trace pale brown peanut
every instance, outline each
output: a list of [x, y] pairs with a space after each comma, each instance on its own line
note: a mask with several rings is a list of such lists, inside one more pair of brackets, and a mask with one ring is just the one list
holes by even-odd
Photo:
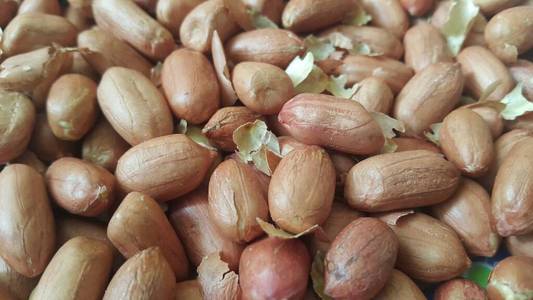
[[495, 179], [491, 198], [492, 202], [492, 210], [493, 220], [500, 235], [504, 237], [523, 234], [533, 231], [533, 197], [531, 196], [533, 192], [533, 179], [530, 175], [533, 169], [533, 139], [528, 139], [521, 142], [511, 149], [501, 164]]
[[47, 167], [32, 151], [26, 150], [22, 155], [11, 161], [9, 162], [12, 163], [24, 164], [33, 168], [40, 174], [44, 176], [44, 175], [46, 171]]
[[94, 18], [98, 26], [104, 30], [122, 40], [126, 41], [142, 53], [152, 59], [157, 60], [162, 60], [173, 51], [176, 46], [171, 33], [134, 3], [133, 1], [127, 0], [94, 0], [92, 5]]
[[206, 189], [199, 189], [180, 198], [175, 201], [170, 208], [169, 219], [184, 246], [188, 256], [194, 266], [198, 266], [201, 262], [203, 257], [215, 252], [219, 252], [222, 260], [228, 263], [229, 268], [233, 270], [238, 270], [239, 260], [244, 247], [242, 245], [232, 241], [222, 235], [209, 215], [209, 210], [208, 195]]
[[380, 112], [388, 115], [393, 106], [394, 96], [391, 90], [384, 80], [377, 77], [368, 77], [359, 82], [359, 86], [352, 99], [360, 103], [367, 111], [372, 112]]
[[511, 75], [516, 82], [523, 82], [523, 94], [529, 101], [533, 101], [533, 62], [524, 59], [520, 59], [515, 63], [510, 65], [509, 68]]
[[103, 117], [85, 137], [82, 144], [82, 158], [95, 164], [103, 167], [113, 173], [119, 159], [131, 146], [124, 140], [119, 135]]
[[472, 26], [463, 44], [463, 47], [477, 46], [488, 47], [484, 37], [484, 33], [486, 26], [488, 22], [486, 17], [483, 14], [479, 13], [474, 19]]
[[73, 25], [77, 28], [78, 32], [89, 29], [93, 24], [94, 26], [94, 20], [92, 19], [92, 15], [88, 16], [83, 8], [76, 7], [71, 5], [69, 5], [65, 10], [64, 17]]
[[282, 159], [272, 175], [268, 192], [268, 205], [272, 219], [280, 228], [292, 233], [299, 233], [316, 224], [320, 225], [326, 221], [330, 213], [335, 191], [335, 170], [327, 152], [319, 147], [308, 147], [293, 150]]
[[484, 47], [476, 46], [471, 46], [462, 50], [457, 57], [457, 60], [461, 66], [465, 81], [465, 90], [474, 96], [475, 98], [479, 98], [483, 92], [493, 83], [499, 81], [500, 83], [496, 89], [487, 98], [487, 100], [499, 101], [513, 88], [515, 84], [509, 72], [505, 66], [494, 54]]
[[505, 128], [510, 130], [517, 129], [522, 129], [530, 131], [533, 131], [533, 114], [528, 112], [512, 121], [509, 121], [505, 122]]
[[242, 290], [242, 299], [303, 299], [308, 283], [311, 259], [304, 243], [297, 239], [282, 239], [269, 237], [251, 244], [246, 247], [241, 258], [239, 269], [239, 279]]
[[73, 142], [60, 140], [53, 133], [48, 124], [45, 114], [37, 114], [33, 133], [30, 141], [29, 148], [32, 152], [34, 152], [39, 159], [45, 162], [52, 162], [57, 159], [68, 156], [74, 156], [77, 151], [77, 147]]
[[199, 124], [205, 122], [216, 112], [220, 105], [220, 89], [214, 68], [205, 55], [198, 51], [186, 49], [181, 49], [175, 51], [165, 59], [161, 75], [162, 86], [174, 115], [180, 119], [184, 119], [193, 124]]
[[310, 235], [309, 249], [313, 257], [319, 250], [322, 253], [326, 253], [329, 249], [336, 236], [338, 235], [340, 231], [353, 221], [365, 215], [351, 208], [345, 204], [339, 201], [333, 201], [330, 213], [327, 220], [321, 225], [323, 232], [328, 239], [324, 239], [323, 237], [315, 235]]
[[494, 148], [492, 140], [492, 135], [486, 122], [476, 113], [471, 110], [461, 108], [452, 112], [445, 117], [440, 131], [440, 142], [443, 152], [446, 156], [464, 175], [472, 177], [479, 177], [487, 173], [490, 166], [494, 158]]
[[390, 278], [378, 295], [372, 299], [377, 300], [387, 300], [402, 299], [421, 300], [425, 300], [427, 299], [418, 286], [409, 277], [399, 270], [393, 269], [392, 273]]
[[30, 96], [37, 110], [43, 107], [50, 87], [63, 70], [70, 60], [70, 54], [65, 50], [52, 46], [13, 56], [6, 59], [0, 64], [0, 89], [20, 92]]
[[24, 53], [44, 47], [49, 46], [55, 43], [64, 46], [71, 46], [75, 45], [77, 31], [75, 27], [63, 17], [39, 13], [28, 13], [19, 15], [12, 20], [5, 29], [2, 41], [2, 48], [7, 56], [12, 56], [18, 54]]
[[500, 238], [493, 224], [491, 224], [491, 209], [490, 196], [481, 185], [472, 180], [464, 178], [456, 192], [451, 198], [444, 202], [436, 205], [431, 208], [434, 216], [451, 227], [459, 236], [463, 242], [468, 253], [477, 256], [493, 257], [498, 249], [500, 242]]
[[422, 16], [424, 15], [432, 9], [434, 2], [434, 0], [400, 0], [400, 2], [404, 9], [408, 11], [411, 16]]
[[110, 274], [113, 257], [112, 248], [107, 244], [98, 240], [85, 237], [75, 237], [64, 244], [56, 253], [46, 268], [37, 285], [33, 291], [29, 299], [34, 300], [58, 299], [73, 300], [83, 299], [92, 300], [101, 299], [103, 294]]
[[485, 30], [485, 39], [491, 51], [504, 63], [512, 63], [516, 62], [519, 55], [533, 48], [533, 39], [530, 37], [533, 36], [533, 7], [527, 6], [520, 6], [507, 9], [495, 15], [488, 23]]
[[35, 121], [36, 115], [34, 106], [29, 98], [20, 93], [0, 90], [0, 128], [3, 128], [0, 132], [0, 163], [5, 163], [23, 154], [29, 143], [32, 133]]
[[393, 34], [385, 29], [379, 27], [367, 26], [339, 25], [320, 33], [320, 37], [332, 37], [336, 33], [340, 33], [350, 39], [354, 45], [361, 43], [368, 45], [373, 52], [395, 59], [400, 59], [404, 53], [404, 48], [399, 38], [398, 38]]
[[0, 27], [4, 28], [15, 16], [19, 5], [17, 0], [0, 0]]
[[200, 185], [213, 161], [214, 153], [199, 145], [184, 135], [178, 134], [173, 134], [149, 140], [130, 149], [119, 159], [115, 173], [118, 182], [122, 189], [128, 192], [137, 191], [144, 193], [160, 201], [167, 201], [183, 195], [193, 190]]
[[413, 150], [425, 150], [430, 151], [436, 153], [441, 153], [441, 149], [434, 144], [425, 140], [418, 139], [414, 138], [402, 137], [396, 137], [391, 140], [397, 147], [395, 152], [401, 152]]
[[151, 63], [130, 46], [126, 43], [116, 38], [112, 35], [95, 26], [88, 30], [83, 31], [78, 35], [77, 42], [79, 47], [89, 49], [80, 52], [87, 61], [96, 71], [102, 75], [108, 69], [114, 66], [124, 67], [138, 71], [149, 78], [150, 73]]
[[103, 299], [108, 300], [150, 299], [155, 299], [168, 300], [175, 299], [175, 292], [176, 278], [172, 269], [160, 249], [156, 247], [152, 247], [142, 251], [127, 260], [114, 275], [106, 289]]
[[296, 149], [302, 149], [307, 147], [309, 146], [305, 144], [298, 141], [292, 137], [290, 136], [278, 136], [278, 140], [280, 148], [280, 153], [282, 157], [286, 156], [287, 154]]
[[376, 77], [384, 80], [395, 94], [401, 90], [413, 75], [413, 70], [401, 62], [385, 57], [373, 57], [361, 55], [347, 55], [343, 60], [343, 64], [339, 66], [335, 69], [335, 74], [345, 74], [348, 78], [348, 84], [353, 84], [362, 80], [368, 77]]
[[136, 192], [131, 192], [125, 197], [109, 222], [107, 229], [107, 235], [109, 239], [118, 250], [127, 258], [129, 258], [146, 249], [152, 247], [158, 247], [172, 268], [178, 280], [182, 280], [187, 277], [189, 269], [189, 263], [182, 244], [168, 220], [164, 212], [155, 200], [148, 195]]
[[173, 122], [171, 113], [165, 98], [152, 82], [147, 78], [137, 71], [121, 67], [112, 67], [105, 72], [98, 86], [97, 93], [98, 102], [102, 111], [106, 118], [116, 131], [132, 146], [159, 136], [163, 136], [172, 133], [173, 127]]
[[20, 5], [18, 10], [18, 14], [31, 13], [35, 12], [53, 15], [61, 15], [61, 8], [60, 4], [58, 0], [23, 0]]
[[[478, 102], [463, 107], [470, 109], [481, 117], [489, 127], [491, 134], [494, 139], [498, 138], [502, 133], [504, 129], [504, 121], [500, 113], [496, 108], [484, 105]], [[479, 103], [481, 105], [475, 105]]]
[[398, 258], [396, 267], [414, 279], [429, 282], [437, 282], [450, 279], [460, 275], [469, 267], [471, 263], [459, 238], [455, 232], [449, 227], [436, 219], [422, 213], [416, 213], [408, 212], [403, 215], [400, 211], [400, 216], [396, 213], [383, 214], [380, 218], [386, 222], [395, 232], [399, 240], [399, 245]]
[[66, 157], [54, 161], [47, 170], [46, 175], [46, 180], [49, 191], [52, 197], [58, 205], [73, 214], [85, 216], [96, 216], [104, 212], [114, 203], [115, 197], [115, 177], [110, 172], [103, 168], [86, 161], [75, 158]]
[[[341, 188], [344, 187], [345, 180], [347, 175], [349, 171], [358, 161], [357, 159], [350, 155], [335, 151], [331, 151], [328, 153], [333, 164], [336, 174], [336, 186]], [[285, 146], [283, 150], [287, 151], [287, 145], [283, 145]], [[293, 150], [292, 148], [289, 152]]]
[[175, 299], [178, 300], [202, 300], [201, 289], [197, 279], [193, 279], [195, 280], [189, 280], [176, 283], [175, 290]]
[[440, 122], [458, 103], [463, 89], [463, 76], [460, 67], [457, 63], [437, 63], [429, 66], [414, 76], [404, 87], [397, 97], [395, 103], [393, 115], [397, 119], [404, 122], [407, 135], [415, 137], [421, 137], [424, 131], [428, 129], [432, 124]]
[[[17, 272], [12, 268], [9, 265], [5, 260], [0, 257], [0, 289], [5, 288], [12, 296], [16, 300], [28, 299], [31, 292], [37, 284], [39, 278], [29, 278]], [[0, 297], [2, 294], [0, 291]]]
[[485, 188], [489, 191], [493, 189], [494, 180], [499, 169], [505, 158], [506, 158], [513, 147], [524, 140], [528, 139], [533, 136], [533, 132], [526, 130], [520, 129], [516, 129], [508, 132], [502, 135], [495, 141], [494, 146], [495, 156], [489, 168], [489, 170], [484, 176], [480, 178], [480, 181]]
[[453, 58], [450, 52], [445, 39], [438, 29], [432, 25], [425, 22], [419, 22], [408, 30], [405, 35], [403, 41], [405, 48], [405, 63], [416, 72], [420, 72], [429, 65], [440, 62], [453, 62]]
[[259, 218], [267, 222], [268, 218], [267, 190], [263, 186], [253, 167], [236, 159], [228, 159], [217, 166], [210, 178], [209, 183], [208, 195], [209, 199], [209, 213], [211, 221], [215, 224], [220, 232], [227, 238], [235, 242], [244, 243], [251, 241], [264, 234], [256, 219]]
[[98, 110], [96, 96], [97, 84], [91, 79], [82, 75], [74, 74], [68, 74], [62, 76], [56, 80], [50, 89], [46, 103], [47, 118], [51, 129], [55, 136], [63, 140], [79, 140], [91, 129], [94, 124]]
[[244, 106], [229, 106], [217, 110], [203, 127], [202, 131], [214, 145], [225, 151], [234, 151], [236, 148], [232, 135], [234, 130], [243, 125], [249, 122], [253, 122], [261, 118], [261, 115], [252, 111]]
[[506, 238], [505, 241], [506, 248], [512, 255], [533, 257], [533, 233], [517, 236], [511, 236]]
[[284, 70], [271, 64], [255, 62], [241, 62], [233, 69], [232, 80], [236, 93], [242, 103], [251, 110], [262, 115], [270, 115], [279, 113], [283, 105], [295, 95], [293, 84], [291, 80]]
[[417, 207], [432, 205], [446, 200], [454, 193], [459, 184], [460, 174], [458, 170], [440, 154], [424, 150], [415, 150], [402, 152], [377, 155], [366, 159], [357, 164], [350, 170], [345, 183], [344, 195], [349, 205], [358, 210], [374, 212]]
[[178, 38], [180, 26], [187, 15], [193, 8], [205, 1], [206, 0], [158, 0], [156, 7], [156, 12], [157, 20], [163, 25], [172, 33], [174, 37]]
[[282, 13], [286, 4], [284, 0], [224, 0], [224, 5], [229, 11], [230, 15], [237, 24], [246, 30], [251, 30], [256, 28], [256, 22], [254, 12], [256, 12], [266, 17], [271, 21], [277, 24], [281, 24]]
[[0, 218], [2, 222], [0, 233], [0, 256], [17, 272], [27, 277], [36, 277], [42, 273], [53, 253], [55, 246], [55, 236], [53, 215], [42, 176], [29, 166], [20, 164], [7, 165], [0, 174], [0, 184], [3, 188], [0, 197]]
[[495, 267], [491, 273], [487, 287], [489, 299], [499, 300], [510, 299], [530, 298], [533, 291], [533, 258], [522, 256], [510, 256], [499, 262]]
[[71, 239], [81, 236], [100, 241], [108, 245], [113, 252], [117, 252], [113, 245], [109, 240], [106, 233], [106, 224], [71, 216], [63, 216], [56, 219], [56, 228], [57, 244], [59, 248], [61, 246]]
[[278, 29], [266, 28], [244, 32], [236, 35], [226, 43], [226, 53], [230, 61], [237, 63], [245, 61], [251, 61], [269, 63], [284, 69], [288, 66], [291, 61], [297, 56], [304, 53], [305, 49], [303, 41], [296, 35], [290, 31]]
[[434, 300], [488, 300], [485, 290], [472, 281], [465, 279], [453, 279], [442, 284], [438, 286], [435, 292]]
[[399, 38], [402, 38], [409, 26], [409, 20], [407, 14], [402, 7], [399, 0], [362, 0], [361, 3], [366, 12], [368, 12], [372, 17], [371, 24], [387, 29]]
[[383, 222], [377, 219], [363, 217], [355, 220], [345, 227], [336, 237], [327, 253], [324, 263], [325, 268], [324, 293], [336, 299], [370, 299], [377, 295], [386, 284], [391, 276], [397, 257], [399, 246], [398, 239], [390, 228]]
[[2, 297], [2, 299], [9, 300], [17, 300], [13, 294], [5, 287], [0, 285], [0, 297]]
[[99, 79], [99, 75], [93, 68], [79, 51], [71, 53], [72, 63], [70, 67], [64, 72], [66, 73], [79, 74], [87, 77], [95, 81]]
[[294, 32], [310, 32], [326, 28], [329, 26], [339, 23], [349, 16], [358, 6], [357, 1], [347, 0], [290, 0], [284, 8], [282, 16], [282, 26]]
[[225, 6], [223, 0], [208, 0], [198, 5], [189, 12], [183, 20], [179, 32], [180, 40], [185, 47], [205, 53], [211, 49], [211, 42], [214, 31], [216, 30], [222, 42], [224, 42], [239, 31], [239, 26], [234, 22]]
[[156, 7], [158, 0], [133, 0], [133, 2], [134, 2], [149, 13], [153, 15], [156, 9]]
[[[357, 102], [332, 96], [304, 93], [296, 96], [284, 105], [278, 116], [279, 122], [287, 129], [291, 136], [304, 143], [322, 146], [335, 150], [352, 154], [373, 154], [379, 152], [384, 143], [384, 137], [378, 124], [366, 110]], [[354, 144], [354, 140], [359, 141]]]
[[521, 0], [474, 0], [474, 3], [479, 6], [482, 13], [489, 16], [511, 7], [519, 5], [523, 2], [525, 1]]

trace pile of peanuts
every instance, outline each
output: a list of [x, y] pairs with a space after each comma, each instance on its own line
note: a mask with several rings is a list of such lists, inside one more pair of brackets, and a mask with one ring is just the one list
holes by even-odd
[[[0, 0], [0, 300], [132, 299], [153, 300], [397, 299], [420, 300], [430, 294], [437, 300], [533, 300], [533, 0], [57, 0]], [[499, 262], [483, 283], [464, 278], [475, 257], [493, 257], [500, 249], [511, 254]]]

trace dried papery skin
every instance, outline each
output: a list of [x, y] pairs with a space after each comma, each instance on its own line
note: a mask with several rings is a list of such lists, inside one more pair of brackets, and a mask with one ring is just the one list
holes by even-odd
[[156, 60], [162, 60], [173, 51], [176, 46], [171, 33], [140, 8], [133, 1], [125, 0], [116, 0], [112, 1], [104, 0], [94, 0], [92, 5], [94, 18], [98, 26], [109, 33], [113, 34], [118, 38], [127, 42], [149, 58]]
[[95, 26], [93, 28], [80, 32], [77, 39], [78, 46], [82, 48], [80, 52], [90, 65], [99, 73], [103, 75], [107, 69], [115, 66], [124, 67], [136, 70], [148, 77], [152, 66], [150, 62], [140, 54], [131, 46], [125, 42], [104, 31], [102, 28]]
[[162, 86], [171, 109], [177, 118], [184, 119], [193, 124], [199, 124], [205, 122], [216, 112], [220, 105], [220, 89], [214, 68], [205, 55], [198, 51], [186, 49], [181, 49], [173, 52], [164, 60], [161, 76]]
[[[6, 261], [0, 257], [0, 290], [3, 288], [12, 295], [14, 300], [27, 299], [38, 282], [38, 278], [29, 278], [25, 276], [20, 274], [10, 267]], [[0, 291], [0, 297], [2, 294]]]
[[32, 152], [34, 152], [39, 159], [45, 162], [52, 162], [63, 157], [74, 156], [77, 151], [76, 146], [73, 142], [61, 140], [54, 136], [52, 131], [49, 126], [45, 114], [37, 114], [33, 133], [30, 141], [29, 148]]
[[127, 260], [114, 275], [109, 284], [102, 299], [107, 300], [146, 299], [157, 299], [166, 300], [175, 299], [175, 291], [176, 279], [171, 267], [163, 255], [160, 249], [156, 247], [152, 247], [142, 251]]
[[399, 246], [397, 268], [404, 272], [412, 278], [418, 280], [429, 282], [437, 282], [453, 278], [458, 276], [468, 269], [471, 263], [458, 236], [451, 228], [437, 220], [422, 213], [411, 213], [398, 216], [393, 224], [387, 220], [388, 216], [395, 213], [380, 215], [380, 219], [386, 221], [396, 234], [399, 240]]
[[533, 159], [530, 157], [533, 150], [533, 139], [528, 138], [515, 146], [511, 149], [501, 164], [499, 168], [495, 179], [491, 197], [493, 220], [500, 235], [504, 237], [523, 234], [533, 231], [533, 198], [530, 196], [533, 191], [533, 183], [529, 174], [533, 166]]
[[172, 134], [173, 126], [172, 116], [166, 100], [161, 93], [153, 83], [139, 72], [134, 70], [121, 67], [112, 67], [105, 72], [97, 88], [97, 95], [99, 106], [106, 118], [123, 139], [133, 146], [156, 137]]
[[197, 279], [193, 279], [195, 280], [189, 280], [176, 283], [175, 292], [176, 297], [174, 298], [177, 300], [202, 300], [201, 289], [200, 285]]
[[439, 30], [432, 25], [425, 22], [420, 22], [409, 29], [406, 33], [403, 40], [405, 47], [405, 62], [409, 67], [413, 68], [415, 72], [419, 72], [429, 65], [439, 62], [453, 62], [453, 58], [448, 48], [446, 41]]
[[229, 270], [228, 265], [220, 259], [219, 253], [214, 252], [203, 258], [201, 263], [198, 267], [198, 281], [203, 299], [237, 300], [241, 298], [241, 290], [239, 284], [239, 276], [234, 272]]
[[399, 152], [415, 150], [425, 150], [430, 151], [436, 153], [441, 153], [440, 148], [433, 144], [424, 140], [414, 138], [402, 137], [397, 137], [392, 139], [392, 141], [397, 147], [395, 152]]
[[11, 19], [15, 17], [19, 3], [15, 0], [0, 0], [0, 27], [4, 28], [11, 20]]
[[283, 229], [292, 233], [299, 233], [316, 224], [321, 224], [325, 222], [330, 213], [335, 189], [335, 170], [328, 154], [322, 149], [318, 147], [307, 147], [303, 149], [294, 150], [282, 159], [271, 178], [268, 195], [269, 210], [273, 221]]
[[282, 22], [281, 21], [282, 13], [286, 3], [282, 0], [225, 0], [224, 3], [234, 21], [245, 30], [251, 30], [265, 26], [273, 27]]
[[28, 52], [56, 44], [63, 46], [75, 46], [77, 31], [75, 27], [63, 17], [56, 16], [40, 13], [28, 13], [19, 15], [12, 20], [5, 29], [2, 41], [2, 47], [8, 57], [9, 56]]
[[115, 198], [115, 177], [108, 171], [101, 167], [79, 159], [67, 157], [54, 161], [47, 170], [46, 175], [46, 180], [49, 191], [52, 197], [58, 205], [73, 214], [85, 216], [97, 216], [105, 211], [113, 205]]
[[370, 299], [377, 295], [384, 286], [391, 276], [398, 252], [398, 240], [391, 229], [383, 222], [377, 219], [363, 217], [355, 220], [345, 227], [336, 237], [326, 255], [324, 264], [325, 268], [325, 282], [324, 293], [336, 299]]
[[236, 242], [248, 242], [264, 234], [256, 220], [257, 216], [264, 220], [268, 219], [267, 193], [252, 166], [242, 162], [237, 159], [229, 159], [218, 165], [211, 177], [209, 184], [209, 210], [210, 218], [224, 236]]
[[0, 203], [3, 208], [0, 212], [0, 216], [3, 221], [0, 233], [0, 253], [3, 258], [16, 272], [28, 277], [35, 277], [41, 274], [45, 268], [55, 249], [55, 236], [53, 215], [42, 176], [29, 166], [18, 164], [13, 164], [4, 168], [0, 175], [0, 183], [3, 188], [0, 198]]
[[453, 279], [438, 286], [438, 287], [435, 293], [435, 300], [488, 300], [485, 290], [472, 281], [464, 279]]
[[359, 210], [372, 212], [387, 211], [398, 209], [426, 206], [444, 201], [453, 194], [459, 184], [460, 174], [456, 168], [439, 154], [424, 150], [402, 152], [377, 155], [366, 159], [355, 165], [348, 174], [345, 185], [344, 195], [349, 205]]
[[429, 129], [430, 125], [441, 121], [458, 103], [463, 89], [463, 76], [459, 64], [455, 63], [437, 63], [429, 66], [411, 78], [398, 95], [395, 102], [393, 116], [397, 119], [404, 122], [406, 127], [406, 134], [415, 137], [421, 137], [424, 130]]
[[391, 90], [384, 80], [376, 77], [369, 77], [365, 79], [358, 83], [358, 88], [354, 95], [350, 98], [360, 103], [367, 111], [372, 112], [380, 112], [386, 114], [390, 112], [393, 106], [394, 96]]
[[391, 276], [379, 294], [373, 299], [378, 300], [410, 299], [415, 300], [425, 300], [427, 299], [415, 282], [402, 272], [398, 270], [394, 269]]
[[372, 57], [361, 55], [347, 55], [343, 60], [343, 64], [336, 68], [335, 75], [344, 74], [348, 76], [348, 85], [353, 84], [371, 76], [379, 78], [385, 81], [392, 91], [396, 94], [400, 91], [413, 75], [413, 70], [401, 62], [396, 60], [385, 57]]
[[214, 31], [217, 31], [222, 43], [239, 31], [239, 26], [232, 19], [222, 0], [208, 0], [198, 5], [190, 11], [184, 19], [180, 27], [179, 32], [180, 40], [185, 47], [204, 53], [208, 52], [211, 48], [211, 42]]
[[522, 256], [510, 256], [499, 262], [492, 271], [487, 288], [489, 299], [499, 300], [510, 299], [528, 299], [533, 297], [533, 258]]
[[457, 61], [460, 63], [462, 72], [465, 80], [465, 90], [471, 94], [476, 98], [480, 97], [483, 91], [487, 89], [492, 83], [499, 81], [500, 85], [496, 89], [487, 99], [493, 101], [500, 101], [515, 85], [513, 80], [509, 72], [503, 63], [493, 54], [486, 48], [478, 46], [471, 46], [462, 50], [457, 57]]
[[33, 101], [37, 109], [43, 108], [49, 88], [56, 79], [60, 75], [70, 59], [70, 50], [52, 46], [13, 56], [6, 59], [0, 65], [0, 89], [19, 92], [29, 96]]
[[283, 11], [282, 19], [283, 27], [294, 32], [310, 32], [326, 28], [331, 25], [337, 24], [345, 19], [358, 7], [356, 1], [346, 0], [292, 0], [288, 2]]
[[404, 48], [400, 40], [395, 35], [383, 28], [371, 26], [361, 26], [339, 25], [334, 27], [321, 32], [320, 32], [319, 36], [323, 38], [330, 38], [335, 34], [341, 34], [350, 40], [354, 45], [361, 44], [366, 44], [374, 52], [395, 59], [401, 59], [404, 52]]
[[204, 2], [205, 0], [159, 0], [156, 6], [156, 12], [157, 20], [169, 30], [176, 38], [179, 37], [179, 29], [183, 21], [188, 13], [198, 5]]
[[[384, 143], [384, 139], [381, 129], [368, 112], [357, 102], [332, 96], [304, 93], [296, 96], [285, 104], [278, 115], [278, 120], [289, 133], [300, 142], [321, 146], [346, 153], [367, 155], [379, 152]], [[358, 140], [358, 143], [353, 143], [352, 140]]]
[[46, 268], [37, 285], [31, 294], [30, 299], [68, 299], [75, 295], [80, 295], [79, 299], [100, 299], [103, 294], [110, 274], [113, 257], [112, 248], [107, 244], [101, 241], [85, 237], [75, 237], [64, 244], [56, 253]]
[[225, 44], [227, 57], [231, 61], [236, 64], [245, 61], [250, 61], [267, 63], [272, 64], [281, 68], [286, 68], [295, 57], [302, 54], [305, 50], [305, 46], [302, 40], [296, 35], [290, 31], [279, 29], [265, 28], [244, 32], [236, 35]]
[[306, 291], [311, 263], [311, 259], [303, 242], [297, 239], [288, 239], [266, 238], [248, 245], [245, 249], [241, 258], [239, 270], [239, 278], [242, 290], [243, 299], [302, 299]]
[[59, 1], [55, 0], [23, 0], [19, 7], [18, 14], [29, 13], [34, 13], [34, 12], [47, 14], [54, 15], [61, 15], [61, 7]]
[[105, 119], [100, 119], [89, 133], [84, 137], [82, 145], [82, 158], [93, 163], [101, 166], [105, 168], [110, 172], [114, 172], [119, 159], [131, 146], [124, 140], [119, 135]]
[[27, 147], [31, 137], [36, 117], [35, 108], [29, 98], [20, 93], [0, 90], [0, 128], [2, 128], [0, 135], [0, 163], [5, 163], [23, 154]]
[[533, 257], [533, 233], [517, 236], [511, 236], [506, 238], [505, 242], [506, 248], [512, 255], [519, 256], [524, 256]]
[[211, 54], [215, 71], [220, 85], [221, 101], [221, 106], [229, 106], [233, 105], [237, 101], [238, 97], [235, 92], [233, 85], [231, 81], [231, 77], [225, 52], [223, 44], [219, 36], [217, 31], [213, 32], [213, 37], [211, 47]]
[[372, 17], [371, 24], [389, 30], [399, 38], [403, 37], [409, 26], [409, 20], [407, 14], [402, 7], [399, 0], [362, 0], [361, 3], [363, 7]]
[[485, 39], [490, 49], [502, 62], [507, 64], [516, 62], [518, 56], [533, 48], [533, 42], [531, 38], [533, 34], [533, 7], [524, 6], [520, 6], [507, 9], [497, 14], [489, 20], [485, 30]]
[[219, 252], [222, 260], [228, 263], [230, 270], [238, 270], [239, 259], [244, 246], [234, 242], [222, 235], [209, 215], [209, 207], [207, 190], [203, 189], [199, 189], [176, 200], [171, 206], [169, 215], [169, 219], [183, 244], [192, 264], [196, 266], [200, 265], [202, 258], [214, 252]]
[[[446, 156], [464, 175], [472, 177], [479, 177], [483, 175], [487, 172], [494, 157], [494, 148], [492, 140], [492, 135], [488, 126], [484, 120], [476, 113], [468, 109], [458, 109], [448, 114], [444, 119], [443, 124], [440, 130], [440, 142], [443, 152]], [[463, 129], [468, 127], [468, 131]]]
[[515, 63], [510, 65], [509, 68], [511, 75], [516, 82], [523, 82], [523, 94], [529, 101], [533, 101], [533, 80], [530, 79], [533, 77], [533, 62], [524, 59], [520, 59]]
[[492, 257], [499, 248], [500, 238], [495, 228], [491, 222], [491, 209], [490, 196], [481, 185], [469, 179], [463, 178], [461, 184], [454, 195], [451, 198], [444, 202], [432, 207], [432, 211], [434, 216], [454, 229], [463, 242], [467, 251], [472, 255], [479, 256]]

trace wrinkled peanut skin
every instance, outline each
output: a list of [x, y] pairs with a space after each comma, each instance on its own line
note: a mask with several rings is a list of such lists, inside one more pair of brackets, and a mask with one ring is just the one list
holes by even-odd
[[488, 300], [485, 290], [472, 281], [465, 279], [453, 279], [438, 286], [438, 287], [435, 293], [435, 300]]
[[296, 234], [303, 231], [316, 224], [321, 224], [325, 222], [330, 213], [335, 190], [335, 180], [336, 176], [332, 161], [324, 150], [318, 147], [307, 147], [303, 149], [295, 149], [281, 160], [271, 178], [268, 194], [268, 205], [272, 219], [282, 229]]
[[510, 256], [499, 262], [495, 267], [490, 275], [487, 290], [489, 299], [502, 300], [522, 297], [524, 295], [529, 295], [533, 289], [533, 274], [531, 270], [533, 267], [533, 258], [522, 256]]
[[0, 255], [15, 271], [27, 277], [35, 277], [41, 274], [44, 270], [55, 250], [55, 238], [54, 219], [43, 178], [39, 173], [29, 166], [18, 164], [13, 164], [4, 168], [0, 175], [0, 184], [3, 188], [0, 197], [0, 217], [2, 221], [0, 229]]
[[370, 299], [377, 295], [386, 284], [391, 276], [398, 252], [399, 247], [398, 240], [392, 230], [383, 222], [374, 218], [363, 217], [355, 220], [345, 227], [336, 237], [326, 255], [324, 263], [325, 270], [324, 293], [336, 299]]
[[36, 114], [34, 106], [29, 98], [20, 93], [0, 90], [0, 128], [2, 128], [0, 135], [0, 163], [5, 163], [23, 154], [29, 144], [35, 122]]
[[350, 12], [357, 8], [357, 2], [350, 0], [290, 0], [284, 8], [282, 16], [282, 21], [283, 27], [294, 32], [310, 32], [326, 28], [331, 25], [337, 24], [347, 17]]
[[125, 197], [109, 222], [107, 229], [107, 235], [109, 239], [118, 250], [127, 258], [131, 258], [142, 251], [151, 247], [158, 247], [170, 265], [179, 281], [187, 278], [189, 267], [188, 260], [181, 242], [176, 234], [162, 209], [154, 199], [145, 194], [136, 192], [132, 192]]
[[402, 272], [393, 268], [392, 274], [390, 278], [379, 294], [373, 299], [376, 300], [387, 300], [402, 299], [423, 300], [427, 299], [415, 282]]
[[297, 239], [282, 239], [269, 237], [253, 243], [246, 247], [241, 257], [239, 269], [239, 278], [243, 299], [287, 299], [302, 300], [306, 291], [311, 263], [311, 259], [307, 250], [303, 242]]
[[[304, 93], [296, 96], [285, 104], [278, 115], [278, 119], [282, 126], [295, 138], [302, 143], [317, 145], [347, 153], [366, 155], [376, 153], [380, 150], [384, 143], [384, 137], [378, 124], [364, 108], [357, 102], [332, 96]], [[354, 144], [354, 140], [359, 141]]]
[[460, 178], [459, 171], [439, 154], [424, 150], [417, 150], [377, 155], [366, 159], [355, 165], [348, 174], [345, 185], [344, 195], [349, 205], [356, 209], [363, 211], [375, 212], [432, 205], [446, 200], [452, 195], [458, 186]]

